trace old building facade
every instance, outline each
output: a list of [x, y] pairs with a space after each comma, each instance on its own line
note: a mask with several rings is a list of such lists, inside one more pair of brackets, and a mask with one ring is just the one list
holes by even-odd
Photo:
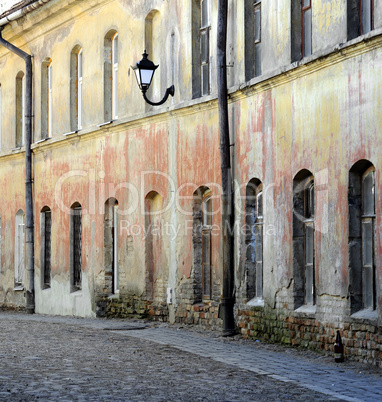
[[[123, 317], [133, 315], [220, 328], [218, 312], [222, 294], [222, 234], [220, 208], [221, 185], [216, 70], [217, 0], [88, 0], [23, 1], [0, 16], [3, 38], [33, 57], [32, 136], [35, 312], [46, 314]], [[347, 356], [382, 364], [382, 246], [381, 242], [382, 94], [382, 2], [378, 0], [289, 0], [281, 1], [229, 0], [227, 58], [229, 111], [235, 203], [235, 322], [243, 335], [331, 351], [337, 329], [341, 330]], [[0, 50], [0, 123], [1, 249], [0, 296], [3, 306], [25, 306], [26, 261], [25, 212], [25, 62], [3, 46]], [[158, 101], [172, 83], [176, 94], [160, 107], [149, 106], [142, 98], [131, 66], [140, 60], [144, 49], [159, 66], [147, 97]]]

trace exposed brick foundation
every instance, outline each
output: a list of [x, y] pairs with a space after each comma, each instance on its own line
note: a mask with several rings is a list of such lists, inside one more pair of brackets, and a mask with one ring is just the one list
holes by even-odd
[[382, 329], [376, 326], [361, 320], [353, 321], [344, 323], [340, 328], [331, 323], [322, 323], [313, 318], [306, 318], [289, 316], [282, 312], [277, 312], [271, 308], [251, 307], [244, 305], [238, 305], [236, 312], [236, 322], [243, 337], [248, 338], [260, 338], [270, 342], [275, 342], [317, 350], [333, 354], [336, 331], [339, 330], [343, 341], [345, 357], [372, 364], [382, 367]]
[[214, 301], [210, 301], [212, 302], [205, 303], [181, 305], [177, 307], [175, 322], [179, 323], [199, 325], [207, 329], [222, 329], [222, 320], [218, 317], [219, 303]]

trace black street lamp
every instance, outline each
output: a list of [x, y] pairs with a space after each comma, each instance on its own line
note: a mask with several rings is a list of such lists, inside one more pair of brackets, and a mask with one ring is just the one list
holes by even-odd
[[132, 69], [134, 70], [139, 88], [142, 90], [143, 97], [147, 103], [153, 106], [158, 106], [163, 104], [167, 100], [169, 95], [174, 96], [175, 88], [172, 84], [166, 91], [164, 98], [159, 102], [152, 102], [146, 97], [146, 93], [149, 88], [152, 81], [155, 70], [159, 67], [150, 61], [147, 57], [146, 49], [142, 55], [143, 56], [142, 60], [136, 63], [136, 64]]

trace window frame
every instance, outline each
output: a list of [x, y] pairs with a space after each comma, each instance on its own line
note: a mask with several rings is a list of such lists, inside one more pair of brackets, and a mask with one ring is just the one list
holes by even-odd
[[[40, 214], [41, 236], [41, 281], [42, 289], [46, 289], [50, 288], [51, 284], [51, 251], [52, 223], [52, 214], [50, 208], [44, 207]], [[47, 219], [47, 214], [51, 218]], [[49, 234], [49, 236], [46, 235]]]
[[111, 78], [112, 82], [111, 88], [112, 94], [111, 98], [112, 114], [112, 119], [117, 121], [118, 117], [118, 79], [119, 57], [118, 51], [119, 47], [119, 40], [118, 31], [111, 37], [111, 64], [112, 74]]
[[[315, 219], [314, 215], [315, 203], [315, 188], [314, 177], [310, 176], [306, 181], [304, 188], [304, 258], [305, 276], [304, 293], [305, 305], [316, 305], [315, 267], [315, 227], [314, 223]], [[309, 238], [308, 234], [310, 230], [312, 231], [311, 242], [311, 252], [308, 252], [308, 242]], [[311, 291], [307, 290], [311, 287]]]
[[[254, 48], [253, 52], [255, 67], [255, 77], [260, 76], [261, 74], [261, 49], [262, 27], [261, 29], [262, 21], [262, 7], [261, 0], [255, 0], [253, 6], [253, 15], [254, 31], [253, 44]], [[258, 29], [259, 33], [259, 39], [256, 39], [257, 32], [256, 15], [257, 9], [259, 13]]]
[[83, 51], [81, 47], [77, 53], [77, 108], [77, 129], [80, 130], [82, 129], [83, 110], [82, 109], [83, 96], [82, 92], [83, 86]]
[[[361, 261], [362, 271], [362, 308], [365, 310], [369, 310], [373, 311], [376, 310], [376, 268], [375, 249], [376, 211], [376, 192], [375, 167], [370, 167], [362, 174], [361, 181], [362, 190], [361, 191], [362, 202], [361, 219], [361, 243], [362, 257]], [[369, 174], [372, 174], [373, 186], [373, 213], [365, 213], [365, 207], [364, 203], [365, 199], [364, 183], [366, 178]], [[367, 224], [370, 224], [371, 228], [370, 245], [368, 248], [370, 249], [368, 255], [371, 251], [370, 259], [370, 263], [365, 263], [366, 245], [365, 232]]]
[[366, 31], [364, 29], [364, 18], [363, 5], [365, 0], [364, 0], [360, 0], [359, 10], [360, 14], [359, 22], [360, 28], [360, 35], [363, 35], [373, 30], [374, 28], [374, 0], [366, 0], [370, 2], [370, 12], [367, 19], [370, 24], [370, 29]]
[[[211, 0], [200, 0], [200, 28], [199, 32], [200, 42], [200, 82], [201, 96], [205, 96], [211, 94], [211, 33]], [[203, 59], [203, 39], [201, 39], [205, 37], [205, 50], [207, 54], [205, 59]], [[208, 91], [204, 92], [205, 83], [205, 78], [207, 81], [206, 86]], [[203, 9], [207, 14], [204, 19]], [[203, 6], [203, 2], [207, 3], [206, 4], [205, 9]], [[207, 75], [203, 72], [207, 69]], [[205, 20], [205, 24], [203, 23]]]
[[212, 222], [213, 210], [212, 199], [213, 201], [212, 192], [208, 190], [204, 192], [201, 202], [201, 217], [202, 251], [202, 296], [203, 300], [210, 300], [212, 297], [212, 243], [211, 245], [212, 237]]
[[[25, 215], [24, 211], [20, 209], [17, 213], [15, 219], [15, 239], [14, 262], [14, 290], [24, 290], [25, 272]], [[21, 234], [20, 232], [20, 227], [23, 227]]]
[[47, 129], [48, 127], [47, 137], [50, 138], [52, 137], [53, 119], [52, 121], [53, 109], [52, 88], [52, 62], [50, 61], [47, 67], [47, 84], [48, 88], [47, 92], [48, 100], [48, 111], [47, 116], [48, 120]]
[[25, 140], [25, 75], [23, 71], [20, 71], [16, 77], [16, 130], [15, 147], [20, 148], [24, 146]]
[[2, 104], [2, 87], [0, 83], [0, 152], [2, 148], [2, 123], [3, 119]]
[[[301, 12], [302, 16], [301, 21], [301, 34], [302, 48], [301, 50], [302, 54], [302, 58], [311, 56], [313, 52], [312, 47], [312, 16], [313, 18], [312, 11], [312, 0], [305, 0], [301, 0]], [[309, 40], [310, 46], [310, 52], [311, 53], [307, 54], [306, 44], [305, 25], [306, 12], [310, 12], [310, 16], [309, 20], [310, 24], [310, 36]], [[305, 1], [309, 1], [309, 5], [305, 6], [304, 5]]]
[[113, 212], [113, 267], [113, 293], [118, 295], [119, 291], [119, 275], [118, 252], [118, 243], [119, 245], [118, 238], [118, 204], [114, 204], [112, 208]]
[[[82, 289], [82, 206], [77, 203], [72, 205], [70, 212], [70, 284], [71, 292], [75, 292]], [[75, 231], [79, 229], [78, 233]]]

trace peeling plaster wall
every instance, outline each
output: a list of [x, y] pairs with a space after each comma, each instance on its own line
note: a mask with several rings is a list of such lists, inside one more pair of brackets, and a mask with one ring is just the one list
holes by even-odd
[[[34, 127], [33, 164], [35, 215], [36, 312], [85, 316], [148, 316], [157, 319], [219, 327], [218, 306], [222, 292], [222, 243], [219, 229], [211, 238], [213, 297], [206, 303], [194, 303], [193, 193], [201, 186], [210, 187], [213, 198], [213, 227], [220, 227], [220, 159], [214, 51], [212, 55], [212, 95], [192, 100], [192, 55], [191, 2], [165, 1], [91, 1], [53, 0], [43, 7], [6, 27], [2, 35], [33, 56]], [[228, 53], [229, 113], [234, 171], [237, 231], [235, 241], [236, 322], [245, 336], [266, 336], [270, 339], [294, 343], [305, 325], [310, 335], [305, 346], [323, 348], [330, 344], [335, 329], [350, 330], [360, 325], [365, 334], [379, 331], [375, 321], [368, 320], [369, 330], [350, 316], [348, 264], [348, 175], [353, 163], [366, 158], [377, 168], [377, 233], [381, 233], [381, 159], [380, 138], [382, 130], [382, 74], [381, 31], [375, 31], [346, 45], [346, 0], [313, 1], [313, 56], [291, 65], [290, 1], [271, 0], [262, 4], [262, 75], [245, 83], [244, 18], [243, 2], [231, 1], [229, 5]], [[0, 47], [0, 81], [2, 96], [2, 148], [0, 154], [0, 186], [4, 195], [0, 208], [2, 226], [0, 292], [0, 303], [10, 306], [25, 306], [23, 291], [14, 291], [15, 214], [24, 206], [24, 150], [15, 150], [15, 116], [13, 109], [16, 73], [24, 70], [23, 61]], [[313, 173], [316, 186], [315, 274], [317, 287], [316, 311], [307, 313], [294, 311], [293, 242], [293, 178], [303, 168]], [[250, 306], [246, 292], [245, 195], [247, 182], [255, 178], [262, 182], [264, 191], [263, 306]], [[130, 66], [140, 60], [145, 44], [145, 19], [156, 9], [153, 61], [160, 64], [151, 96], [157, 100], [168, 86], [175, 84], [175, 96], [159, 109], [145, 106]], [[118, 120], [104, 127], [103, 94], [103, 39], [111, 28], [119, 32]], [[104, 204], [111, 196], [118, 201], [119, 220], [118, 243], [119, 294], [112, 294], [105, 284], [104, 237]], [[151, 191], [160, 194], [163, 210], [154, 222], [160, 222], [161, 238], [152, 244], [160, 246], [155, 263], [159, 273], [153, 286], [160, 290], [152, 300], [147, 300], [147, 288], [145, 198]], [[70, 53], [75, 45], [83, 47], [83, 130], [64, 137], [70, 130]], [[82, 204], [82, 290], [70, 294], [69, 208], [75, 202]], [[37, 143], [41, 137], [41, 65], [46, 56], [52, 59], [53, 85], [53, 134], [51, 139]], [[42, 289], [40, 212], [46, 205], [52, 210], [52, 276], [50, 289]], [[379, 302], [377, 312], [381, 318], [382, 244], [379, 234], [375, 250]], [[212, 0], [211, 49], [215, 49], [217, 1]], [[375, 28], [379, 27], [382, 3], [378, 0], [375, 4]], [[165, 297], [166, 288], [172, 288], [172, 303], [168, 304]], [[351, 334], [347, 334], [349, 345], [354, 345]], [[356, 353], [365, 346], [352, 346]], [[334, 47], [341, 43], [341, 52]]]

